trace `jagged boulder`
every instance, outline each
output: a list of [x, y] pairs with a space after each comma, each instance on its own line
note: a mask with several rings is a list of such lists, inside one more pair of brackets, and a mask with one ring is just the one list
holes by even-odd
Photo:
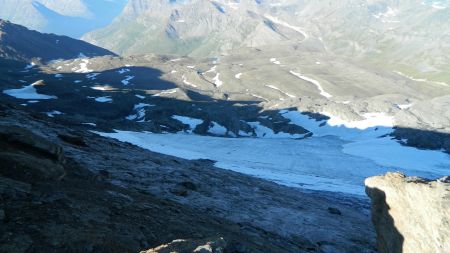
[[63, 150], [60, 146], [49, 141], [43, 137], [17, 126], [10, 126], [0, 125], [0, 176], [1, 176], [25, 182], [36, 182], [36, 180], [59, 180], [65, 175]]
[[185, 240], [181, 239], [175, 240], [167, 244], [162, 245], [147, 251], [143, 251], [140, 253], [222, 253], [226, 247], [227, 243], [224, 239], [220, 237], [221, 238], [212, 238], [200, 240]]
[[386, 175], [373, 177], [366, 179], [366, 192], [372, 201], [372, 220], [377, 233], [377, 237], [378, 249], [380, 253], [415, 252], [427, 253], [450, 252], [450, 177], [445, 177], [435, 181], [431, 181], [415, 177], [408, 177], [399, 173], [387, 173]]

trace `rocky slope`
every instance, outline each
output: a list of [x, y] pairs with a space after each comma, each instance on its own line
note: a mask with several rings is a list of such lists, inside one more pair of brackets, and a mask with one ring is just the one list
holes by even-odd
[[435, 181], [431, 181], [414, 177], [410, 177], [397, 173], [390, 173], [383, 176], [374, 177], [366, 179], [366, 191], [368, 195], [372, 200], [372, 220], [376, 228], [378, 241], [378, 249], [379, 253], [390, 252], [448, 252], [450, 248], [450, 181], [448, 177], [443, 178]]
[[59, 36], [52, 34], [43, 34], [35, 31], [29, 30], [25, 27], [0, 19], [0, 55], [1, 59], [6, 59], [11, 60], [22, 61], [30, 63], [32, 59], [46, 61], [61, 59], [71, 59], [79, 57], [82, 54], [89, 56], [114, 55], [112, 52], [79, 40], [72, 39], [65, 36]]

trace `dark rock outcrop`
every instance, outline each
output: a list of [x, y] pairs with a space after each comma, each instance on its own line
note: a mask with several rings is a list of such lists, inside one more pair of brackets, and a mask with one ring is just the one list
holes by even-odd
[[20, 127], [0, 125], [0, 175], [13, 179], [32, 183], [41, 180], [60, 180], [65, 175], [65, 171], [63, 165], [65, 161], [63, 156], [63, 152], [61, 147], [46, 140], [46, 139]]

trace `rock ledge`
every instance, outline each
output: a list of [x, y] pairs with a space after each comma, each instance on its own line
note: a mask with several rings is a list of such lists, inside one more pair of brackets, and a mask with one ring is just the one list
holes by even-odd
[[378, 249], [380, 253], [387, 252], [420, 252], [424, 253], [429, 252], [450, 252], [450, 180], [448, 176], [435, 181], [431, 181], [415, 177], [407, 177], [400, 173], [387, 173], [386, 175], [373, 177], [366, 179], [366, 192], [372, 201], [372, 218], [377, 234], [377, 239]]

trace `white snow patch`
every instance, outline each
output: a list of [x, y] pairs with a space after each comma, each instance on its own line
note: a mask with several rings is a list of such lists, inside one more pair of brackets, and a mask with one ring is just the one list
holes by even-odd
[[173, 94], [177, 92], [178, 92], [178, 88], [174, 88], [176, 89], [172, 89], [164, 91], [161, 92], [153, 95], [155, 97], [156, 97], [169, 94]]
[[402, 110], [404, 110], [408, 109], [414, 105], [410, 103], [411, 104], [397, 104], [398, 108]]
[[240, 79], [242, 75], [242, 73], [239, 73], [235, 75], [236, 80], [237, 79]]
[[102, 91], [110, 91], [114, 90], [114, 88], [108, 85], [102, 85], [104, 86], [98, 85], [91, 87], [91, 89]]
[[87, 78], [91, 80], [95, 80], [98, 75], [100, 75], [100, 73], [92, 73], [87, 75], [86, 74], [86, 78]]
[[31, 64], [25, 65], [27, 66], [23, 69], [27, 70], [32, 69], [35, 65], [36, 67], [36, 63], [34, 62], [29, 63]]
[[362, 115], [365, 119], [358, 121], [350, 121], [344, 120], [337, 116], [332, 115], [324, 111], [323, 114], [331, 118], [326, 122], [331, 126], [344, 126], [347, 128], [355, 128], [364, 130], [372, 127], [376, 127], [380, 126], [385, 127], [394, 127], [394, 117], [386, 115], [385, 113], [366, 113]]
[[295, 139], [304, 138], [306, 134], [293, 134], [282, 132], [275, 133], [272, 129], [269, 128], [264, 126], [259, 122], [247, 122], [254, 130], [257, 138], [263, 138], [276, 139], [280, 138], [287, 139], [285, 138]]
[[217, 88], [218, 87], [219, 87], [223, 85], [223, 82], [219, 79], [220, 75], [220, 73], [217, 73], [215, 77], [213, 78], [213, 82]]
[[143, 99], [147, 98], [146, 97], [141, 95], [136, 94], [135, 96], [138, 98]]
[[139, 103], [134, 106], [133, 111], [137, 113], [130, 115], [125, 118], [128, 120], [143, 120], [145, 116], [145, 108], [147, 107], [154, 106], [156, 105], [152, 105], [144, 103]]
[[130, 69], [126, 68], [123, 68], [119, 70], [118, 69], [117, 73], [122, 74], [129, 72], [130, 72]]
[[89, 73], [93, 71], [94, 70], [92, 70], [88, 68], [88, 66], [89, 62], [90, 64], [89, 59], [82, 59], [82, 61], [79, 65], [79, 69], [78, 69], [74, 72], [79, 73]]
[[111, 97], [107, 96], [102, 96], [104, 97], [99, 97], [95, 98], [96, 103], [97, 102], [104, 103], [112, 102], [113, 100]]
[[94, 123], [82, 123], [83, 125], [87, 125], [95, 127], [98, 126]]
[[53, 77], [57, 78], [61, 78], [64, 76], [61, 74], [55, 74], [55, 76]]
[[57, 97], [55, 96], [40, 94], [38, 94], [36, 89], [35, 86], [39, 84], [39, 80], [37, 82], [19, 89], [14, 89], [4, 90], [3, 93], [16, 98], [21, 99], [31, 99], [40, 100], [53, 99], [57, 99]]
[[190, 133], [192, 133], [192, 131], [199, 125], [203, 123], [203, 120], [189, 117], [183, 116], [173, 115], [172, 118], [181, 122], [186, 125], [189, 125], [189, 129], [191, 129], [187, 131]]
[[274, 64], [279, 65], [282, 63], [275, 58], [271, 58], [270, 61], [270, 62]]
[[50, 112], [48, 112], [46, 113], [48, 117], [52, 117], [52, 118], [56, 115], [62, 115], [63, 113], [59, 111], [54, 110]]
[[125, 79], [121, 81], [123, 85], [127, 86], [128, 85], [129, 85], [131, 80], [135, 78], [135, 76], [126, 76], [126, 77]]

